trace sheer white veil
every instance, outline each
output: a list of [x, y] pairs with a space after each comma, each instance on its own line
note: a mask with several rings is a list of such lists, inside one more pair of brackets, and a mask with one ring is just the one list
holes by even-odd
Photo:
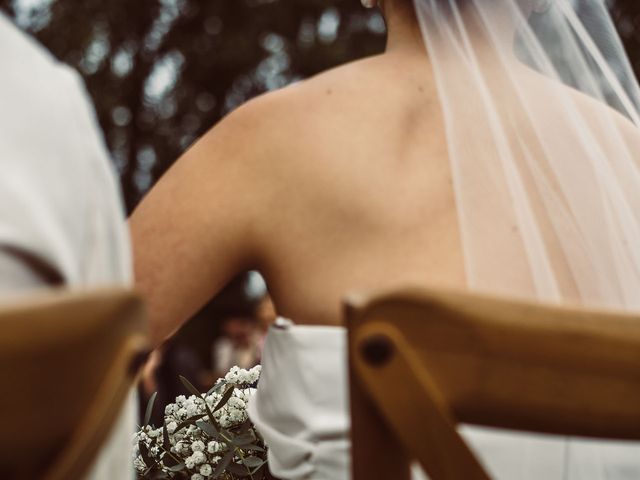
[[[640, 89], [606, 6], [599, 0], [413, 0], [437, 83], [444, 120], [468, 285], [474, 290], [551, 302], [630, 310], [640, 309]], [[555, 444], [535, 438], [503, 437], [501, 460], [495, 443], [489, 443], [485, 460], [507, 479], [570, 478], [574, 480], [601, 480], [605, 478], [635, 478], [640, 468], [640, 451], [636, 446], [608, 445], [573, 439]], [[550, 459], [555, 459], [558, 475], [548, 473], [555, 465]]]
[[473, 289], [556, 302], [569, 302], [592, 306], [633, 309], [640, 307], [640, 89], [607, 8], [602, 0], [413, 0], [435, 75], [444, 115], [468, 284]]

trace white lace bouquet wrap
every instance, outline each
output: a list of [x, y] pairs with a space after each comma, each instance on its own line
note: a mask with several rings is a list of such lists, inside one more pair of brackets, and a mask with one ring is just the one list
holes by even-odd
[[260, 365], [248, 370], [234, 367], [206, 393], [200, 393], [185, 377], [180, 377], [186, 388], [194, 394], [189, 397], [179, 396], [175, 402], [166, 406], [164, 426], [158, 428], [148, 425], [153, 406], [155, 395], [151, 399], [147, 408], [144, 424], [135, 436], [134, 465], [140, 479], [175, 479], [196, 480], [219, 479], [230, 480], [244, 478], [259, 480], [266, 476], [266, 446], [248, 417], [247, 407], [255, 391], [255, 387], [260, 375]]

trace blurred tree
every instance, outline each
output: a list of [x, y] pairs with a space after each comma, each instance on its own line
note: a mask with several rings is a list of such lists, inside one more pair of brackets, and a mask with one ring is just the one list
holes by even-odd
[[640, 3], [636, 0], [616, 0], [612, 2], [611, 10], [614, 22], [624, 40], [628, 52], [637, 75], [640, 75]]
[[[93, 98], [109, 149], [120, 174], [127, 205], [130, 211], [155, 181], [190, 144], [228, 112], [253, 96], [315, 74], [333, 66], [382, 51], [385, 40], [385, 24], [378, 12], [363, 10], [358, 0], [135, 0], [0, 0], [0, 8], [8, 12], [18, 25], [31, 33], [63, 61], [77, 68], [83, 75]], [[636, 0], [616, 0], [611, 3], [614, 17], [628, 48], [636, 71], [640, 70], [640, 3]]]
[[82, 0], [0, 0], [0, 5], [20, 26], [34, 35], [59, 59], [77, 68], [84, 77], [95, 104], [108, 146], [120, 174], [127, 205], [130, 211], [150, 186], [192, 142], [232, 109], [259, 93], [277, 88], [344, 62], [381, 51], [384, 44], [384, 24], [379, 14], [363, 10], [356, 0]]

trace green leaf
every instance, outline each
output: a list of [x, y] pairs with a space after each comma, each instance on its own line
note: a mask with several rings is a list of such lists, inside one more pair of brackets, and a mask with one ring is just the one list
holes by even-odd
[[198, 428], [204, 432], [209, 436], [215, 439], [219, 438], [219, 433], [215, 427], [210, 423], [205, 421], [200, 420], [195, 423]]
[[249, 451], [265, 452], [265, 449], [259, 446], [254, 444], [249, 444], [251, 445], [242, 445], [241, 449]]
[[224, 407], [229, 400], [233, 394], [235, 387], [234, 385], [230, 385], [228, 389], [225, 392], [219, 402], [218, 402], [213, 410], [214, 413]]
[[216, 479], [223, 473], [232, 461], [235, 453], [232, 449], [228, 452], [227, 452], [220, 462], [218, 464], [212, 475], [212, 478]]
[[166, 424], [164, 424], [163, 427], [163, 447], [165, 451], [169, 451], [171, 447], [171, 445]]
[[258, 468], [263, 465], [264, 461], [258, 457], [254, 456], [250, 456], [243, 459], [242, 463], [248, 467], [253, 468]]
[[157, 396], [157, 392], [154, 392], [151, 396], [147, 405], [144, 419], [143, 426], [144, 427], [148, 426], [150, 421], [153, 410], [153, 407]]
[[254, 480], [262, 480], [266, 477], [265, 473], [266, 475], [267, 468], [265, 467], [266, 463], [265, 461], [265, 464], [261, 467], [257, 469], [252, 473], [253, 479]]
[[251, 475], [251, 473], [249, 469], [245, 466], [240, 464], [235, 463], [231, 463], [227, 468], [226, 471], [227, 471], [235, 475], [242, 477], [246, 477]]
[[241, 447], [245, 446], [243, 445], [248, 445], [253, 443], [256, 439], [254, 435], [250, 433], [246, 433], [235, 437], [232, 441], [234, 445]]
[[155, 469], [152, 469], [152, 470], [145, 472], [142, 477], [143, 480], [169, 480], [170, 478], [169, 474], [163, 471]]
[[264, 477], [267, 470], [267, 462], [268, 464], [267, 460], [263, 461], [261, 465], [253, 469], [252, 473], [254, 480]]
[[184, 463], [180, 463], [169, 468], [169, 470], [173, 472], [179, 472], [184, 470], [185, 469], [185, 465]]
[[146, 445], [143, 441], [139, 441], [138, 444], [139, 449], [142, 459], [147, 467], [151, 467], [150, 468], [155, 466], [157, 462], [149, 456], [149, 451]]
[[[220, 428], [219, 427], [220, 439], [220, 440], [227, 444], [228, 445], [233, 445], [232, 442], [234, 437], [233, 433], [227, 430]], [[229, 438], [229, 441], [225, 440]]]
[[193, 394], [197, 396], [203, 400], [205, 408], [209, 417], [210, 421], [212, 425], [216, 425], [216, 421], [211, 410], [208, 405], [203, 395], [184, 377], [180, 375], [179, 377], [184, 386]]
[[200, 414], [189, 418], [180, 423], [177, 427], [174, 433], [176, 433], [188, 426], [194, 424], [199, 420], [208, 415], [205, 414]]
[[228, 384], [227, 383], [227, 382], [223, 380], [223, 381], [214, 386], [210, 389], [208, 390], [207, 395], [209, 395], [218, 391]]
[[168, 468], [173, 467], [181, 463], [181, 459], [180, 459], [170, 451], [166, 451], [165, 454], [162, 459], [162, 463], [164, 466]]
[[200, 398], [203, 398], [201, 392], [187, 379], [183, 376], [181, 375], [179, 376], [180, 380], [187, 390], [188, 390], [194, 395]]
[[248, 419], [244, 421], [244, 422], [234, 429], [238, 431], [238, 433], [245, 433], [249, 431], [250, 431], [253, 426], [252, 420], [248, 418]]

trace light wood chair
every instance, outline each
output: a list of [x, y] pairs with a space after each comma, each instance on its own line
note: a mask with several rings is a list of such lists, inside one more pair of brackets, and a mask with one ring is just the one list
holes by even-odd
[[430, 291], [407, 291], [370, 299], [350, 299], [346, 313], [349, 335], [349, 348], [354, 480], [390, 479], [409, 480], [409, 459], [418, 460], [432, 480], [489, 480], [489, 476], [457, 431], [457, 424], [462, 423], [543, 433], [617, 439], [640, 440], [640, 316], [545, 306], [461, 293]]
[[50, 293], [0, 308], [0, 378], [2, 390], [0, 397], [0, 476], [4, 479], [18, 480], [35, 479], [58, 480], [82, 479], [95, 458], [117, 417], [147, 351], [148, 347], [142, 304], [136, 295], [128, 291], [112, 290], [90, 293]]

